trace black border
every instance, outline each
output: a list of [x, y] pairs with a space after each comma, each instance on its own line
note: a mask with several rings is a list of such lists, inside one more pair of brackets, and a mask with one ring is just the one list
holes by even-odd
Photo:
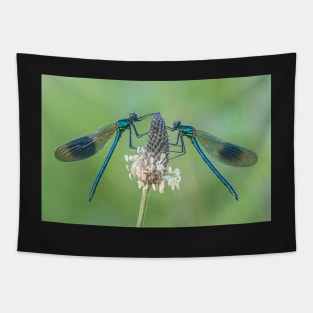
[[[294, 150], [293, 146], [294, 130], [294, 97], [296, 53], [278, 55], [216, 60], [184, 61], [107, 61], [45, 56], [17, 53], [20, 119], [20, 215], [19, 222], [18, 251], [24, 251], [57, 254], [122, 257], [185, 257], [235, 255], [283, 252], [296, 251], [294, 199]], [[272, 100], [272, 164], [271, 189], [272, 221], [268, 222], [234, 225], [175, 228], [138, 228], [79, 225], [45, 222], [41, 221], [41, 74], [77, 77], [101, 78], [125, 80], [185, 80], [250, 76], [271, 74]]]

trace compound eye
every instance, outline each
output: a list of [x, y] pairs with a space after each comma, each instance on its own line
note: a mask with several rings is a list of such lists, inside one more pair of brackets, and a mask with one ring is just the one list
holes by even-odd
[[180, 120], [176, 120], [175, 122], [174, 120], [173, 127], [174, 128], [176, 129], [180, 127], [181, 123], [181, 121]]
[[129, 115], [129, 118], [134, 121], [138, 120], [138, 118], [139, 118], [137, 114], [133, 112], [132, 111]]

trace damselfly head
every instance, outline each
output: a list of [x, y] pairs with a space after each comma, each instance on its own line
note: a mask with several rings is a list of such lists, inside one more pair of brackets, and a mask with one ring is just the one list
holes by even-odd
[[181, 121], [180, 120], [176, 120], [175, 122], [174, 120], [173, 127], [174, 131], [175, 130], [179, 129], [181, 125]]
[[137, 113], [132, 112], [128, 114], [130, 115], [129, 116], [130, 120], [134, 121], [138, 121], [139, 117]]

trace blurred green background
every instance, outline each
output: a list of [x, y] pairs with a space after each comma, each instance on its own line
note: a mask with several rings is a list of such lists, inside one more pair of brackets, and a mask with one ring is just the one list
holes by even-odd
[[[211, 159], [213, 163], [239, 194], [239, 201], [236, 201], [203, 161], [192, 145], [189, 139], [185, 138], [187, 152], [184, 156], [171, 160], [169, 165], [173, 168], [179, 168], [181, 172], [180, 190], [173, 191], [167, 186], [163, 195], [152, 190], [149, 194], [148, 205], [144, 227], [178, 227], [235, 224], [267, 221], [271, 219], [271, 75], [236, 78], [184, 81], [130, 81], [78, 78], [42, 75], [42, 220], [47, 221], [67, 223], [135, 227], [142, 195], [135, 180], [129, 180], [124, 154], [136, 154], [136, 151], [128, 148], [128, 133], [124, 133], [102, 177], [93, 200], [89, 204], [88, 196], [91, 186], [112, 142], [92, 158], [77, 162], [61, 162], [54, 158], [55, 149], [71, 140], [78, 138], [119, 119], [128, 117], [129, 112], [136, 112], [140, 115], [160, 111], [168, 126], [172, 126], [173, 121], [179, 119], [182, 123], [210, 133], [224, 140], [250, 149], [258, 154], [259, 160], [254, 166], [245, 168], [229, 167]], [[149, 130], [151, 117], [135, 125], [140, 133]], [[133, 142], [135, 146], [145, 147], [147, 135], [140, 139], [135, 138]]]

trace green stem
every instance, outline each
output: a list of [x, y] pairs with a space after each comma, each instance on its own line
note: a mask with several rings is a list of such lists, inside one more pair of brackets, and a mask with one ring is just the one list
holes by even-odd
[[147, 199], [150, 187], [148, 186], [150, 185], [147, 185], [142, 188], [142, 196], [139, 211], [139, 213], [137, 221], [137, 227], [143, 227], [144, 219], [146, 211], [147, 205]]

